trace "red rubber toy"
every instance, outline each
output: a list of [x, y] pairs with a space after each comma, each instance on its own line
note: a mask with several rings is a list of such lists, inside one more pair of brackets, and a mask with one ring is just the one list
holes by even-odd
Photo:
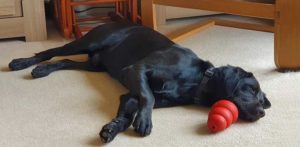
[[210, 131], [214, 133], [222, 131], [230, 126], [231, 124], [236, 122], [238, 118], [238, 109], [235, 104], [227, 100], [220, 100], [213, 105], [211, 110], [209, 113], [207, 125]]

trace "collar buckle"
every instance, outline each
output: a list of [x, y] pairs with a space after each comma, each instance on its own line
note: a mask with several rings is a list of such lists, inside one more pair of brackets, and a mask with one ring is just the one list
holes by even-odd
[[210, 79], [214, 74], [213, 69], [215, 68], [210, 68], [205, 71], [205, 76], [209, 77]]

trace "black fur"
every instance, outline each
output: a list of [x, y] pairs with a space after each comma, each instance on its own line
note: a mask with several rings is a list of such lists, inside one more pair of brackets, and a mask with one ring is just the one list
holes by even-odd
[[128, 23], [111, 23], [97, 27], [82, 38], [60, 47], [47, 50], [36, 54], [35, 56], [28, 58], [15, 59], [9, 64], [10, 70], [20, 70], [50, 59], [55, 56], [63, 56], [79, 54], [89, 54], [89, 59], [85, 62], [77, 62], [69, 60], [63, 60], [50, 64], [43, 64], [36, 67], [32, 72], [32, 77], [37, 78], [44, 77], [54, 71], [62, 69], [79, 69], [93, 71], [103, 71], [107, 72], [113, 77], [119, 80], [129, 91], [129, 93], [121, 96], [119, 110], [117, 116], [101, 130], [100, 135], [104, 142], [110, 142], [120, 132], [124, 131], [132, 124], [135, 129], [142, 137], [151, 134], [152, 124], [151, 116], [153, 108], [158, 108], [182, 105], [193, 104], [195, 96], [199, 96], [203, 105], [209, 106], [221, 99], [227, 99], [235, 103], [239, 109], [241, 119], [252, 121], [257, 120], [265, 115], [264, 109], [271, 107], [270, 103], [261, 90], [258, 83], [253, 74], [245, 71], [239, 67], [225, 66], [214, 69], [214, 75], [208, 82], [205, 88], [199, 90], [198, 87], [203, 77], [205, 71], [213, 66], [210, 62], [204, 61], [191, 51], [176, 44], [164, 36], [148, 28], [141, 26]]

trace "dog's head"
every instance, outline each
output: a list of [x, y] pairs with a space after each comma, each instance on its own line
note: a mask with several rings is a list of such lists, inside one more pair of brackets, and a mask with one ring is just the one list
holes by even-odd
[[261, 90], [260, 86], [257, 80], [252, 73], [244, 71], [242, 68], [230, 66], [226, 66], [215, 69], [217, 70], [215, 77], [216, 79], [214, 83], [214, 92], [215, 90], [214, 98], [225, 98], [235, 103], [239, 109], [239, 117], [244, 120], [249, 121], [255, 121], [264, 116], [265, 113], [264, 109], [271, 107], [271, 103], [269, 101], [266, 97], [265, 93]]

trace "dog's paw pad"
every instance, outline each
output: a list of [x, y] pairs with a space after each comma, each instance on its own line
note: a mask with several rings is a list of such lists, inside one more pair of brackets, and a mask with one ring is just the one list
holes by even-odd
[[26, 68], [34, 64], [35, 63], [35, 59], [33, 58], [18, 58], [20, 59], [15, 59], [10, 62], [9, 64], [9, 68], [14, 71], [19, 70], [25, 69]]
[[138, 115], [133, 124], [133, 128], [134, 127], [136, 132], [142, 136], [146, 136], [150, 135], [151, 131], [153, 126], [152, 127], [152, 122], [150, 117], [140, 117]]
[[114, 139], [118, 132], [118, 128], [116, 123], [110, 123], [104, 126], [99, 134], [102, 141], [102, 142], [107, 143], [111, 142]]
[[42, 66], [38, 66], [32, 70], [31, 74], [33, 78], [39, 78], [44, 77], [50, 74], [50, 72], [45, 66], [41, 65]]

